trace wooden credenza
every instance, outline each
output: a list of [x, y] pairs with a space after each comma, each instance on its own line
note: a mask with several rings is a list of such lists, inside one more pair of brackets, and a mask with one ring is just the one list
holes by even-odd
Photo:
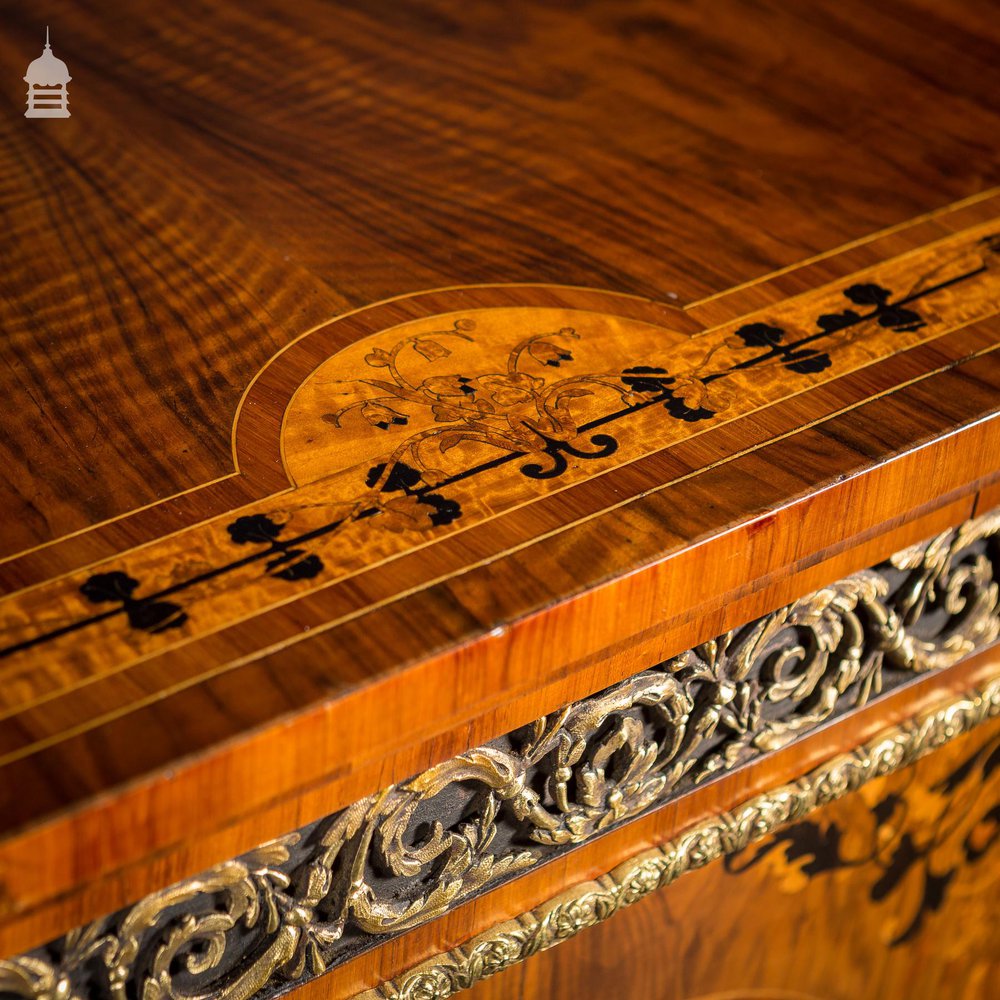
[[[0, 400], [0, 997], [27, 1000], [405, 1000], [565, 997], [748, 1000], [991, 997], [1000, 969], [1000, 188], [1000, 19], [976, 4], [618, 3], [471, 5], [431, 3], [180, 3], [103, 9], [56, 4], [43, 14], [1, 3], [0, 67], [30, 87], [62, 59], [69, 117], [25, 118], [20, 95], [0, 104]], [[48, 18], [51, 50], [28, 75]]]

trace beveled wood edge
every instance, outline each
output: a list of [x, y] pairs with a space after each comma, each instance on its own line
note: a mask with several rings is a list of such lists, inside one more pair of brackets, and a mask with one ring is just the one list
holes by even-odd
[[427, 960], [379, 986], [356, 994], [353, 1000], [444, 1000], [597, 924], [684, 875], [741, 850], [813, 811], [861, 788], [870, 781], [894, 773], [1000, 715], [1000, 663], [993, 677], [960, 696], [946, 698], [933, 708], [891, 728], [849, 753], [841, 754], [796, 781], [776, 787], [687, 830], [668, 842], [638, 854], [596, 879], [573, 885], [541, 905], [475, 936], [462, 945]]
[[[673, 654], [699, 640], [689, 628], [683, 642], [673, 637], [665, 648], [662, 635], [639, 636], [637, 649], [609, 671], [606, 657], [588, 660], [571, 680], [558, 675], [539, 693], [521, 694], [513, 707], [475, 706], [470, 721], [453, 729], [414, 733], [411, 741], [376, 759], [355, 762], [348, 773], [337, 767], [321, 780], [312, 780], [282, 797], [270, 797], [229, 817], [221, 828], [198, 829], [192, 852], [182, 842], [142, 845], [133, 816], [144, 815], [152, 803], [174, 810], [169, 800], [177, 772], [121, 789], [114, 799], [103, 796], [82, 811], [63, 813], [0, 843], [4, 868], [21, 888], [1, 900], [0, 939], [17, 941], [17, 951], [29, 946], [22, 929], [40, 909], [54, 914], [44, 934], [53, 936], [156, 889], [157, 872], [171, 856], [183, 856], [180, 868], [171, 865], [172, 879], [188, 876], [223, 857], [230, 857], [300, 824], [281, 818], [292, 814], [307, 818], [323, 815], [370, 791], [373, 773], [377, 782], [402, 780], [416, 769], [433, 765], [462, 750], [522, 724], [570, 699], [581, 696]], [[793, 577], [811, 572], [817, 585], [826, 565], [826, 580], [886, 557], [890, 552], [970, 516], [976, 504], [975, 487], [936, 497], [934, 502], [913, 508], [814, 558], [803, 559], [792, 567]], [[69, 876], [85, 863], [92, 875], [86, 886], [104, 886], [97, 902], [75, 882], [59, 882], [41, 889], [33, 883], [31, 858], [65, 848], [56, 845], [94, 843], [94, 838], [135, 846], [132, 856], [115, 864], [89, 850], [86, 860], [69, 860], [53, 877]], [[771, 594], [765, 605], [773, 608], [798, 595], [781, 590], [785, 579], [771, 575], [758, 584], [727, 596], [723, 613], [704, 607], [694, 609], [699, 629], [727, 628], [740, 623], [728, 613], [745, 607], [760, 608], [760, 594]], [[751, 554], [767, 542], [768, 532], [757, 529], [771, 525], [775, 515], [767, 515], [757, 527], [749, 525]], [[229, 757], [238, 753], [244, 769], [258, 766], [246, 757], [246, 741], [229, 742], [224, 749]], [[203, 760], [184, 765], [196, 785], [212, 762]], [[1000, 497], [1000, 489], [982, 484], [992, 507]], [[74, 918], [68, 925], [62, 906], [72, 899]], [[437, 658], [422, 666], [420, 676], [439, 667]], [[809, 520], [824, 517], [823, 510], [809, 509]], [[842, 483], [820, 499], [834, 500]], [[143, 830], [153, 830], [151, 817], [142, 823]], [[323, 706], [316, 721], [324, 719], [329, 706]], [[758, 612], [742, 612], [744, 621]], [[852, 506], [862, 505], [854, 493]], [[31, 885], [30, 898], [21, 898]]]
[[487, 302], [550, 305], [584, 309], [612, 305], [625, 314], [650, 322], [670, 322], [692, 334], [750, 313], [789, 295], [788, 280], [799, 274], [815, 274], [815, 281], [829, 282], [888, 258], [908, 253], [984, 221], [1000, 211], [1000, 187], [993, 187], [778, 269], [692, 302], [680, 304], [607, 289], [545, 283], [505, 283], [448, 286], [401, 294], [344, 312], [305, 330], [276, 352], [247, 384], [234, 411], [231, 428], [232, 472], [20, 551], [0, 555], [0, 569], [74, 541], [78, 543], [155, 510], [172, 511], [170, 533], [181, 530], [205, 519], [204, 513], [193, 517], [185, 512], [185, 500], [214, 488], [233, 498], [231, 505], [256, 501], [290, 486], [279, 460], [275, 466], [273, 454], [255, 466], [254, 476], [240, 466], [237, 444], [239, 421], [262, 377], [283, 356], [317, 331], [377, 315], [386, 323], [401, 322], [446, 309], [467, 308], [467, 295], [484, 295]]
[[[287, 846], [308, 838], [310, 852], [293, 860], [281, 889], [267, 889], [277, 932], [275, 942], [234, 985], [218, 988], [219, 1000], [272, 988], [277, 973], [301, 981], [312, 933], [324, 941], [318, 906], [333, 907], [341, 892], [330, 881], [337, 857], [359, 850], [366, 859], [373, 842], [397, 874], [409, 876], [402, 837], [416, 803], [435, 798], [446, 785], [472, 780], [494, 790], [504, 806], [497, 826], [527, 819], [537, 832], [534, 859], [520, 867], [513, 842], [478, 860], [478, 847], [462, 866], [464, 846], [448, 866], [448, 883], [432, 890], [420, 884], [421, 901], [408, 904], [404, 915], [373, 884], [365, 892], [353, 921], [372, 947], [386, 930], [395, 933], [423, 925], [519, 873], [591, 840], [611, 826], [617, 829], [669, 801], [683, 799], [698, 783], [698, 776], [714, 777], [793, 744], [832, 721], [851, 719], [881, 686], [884, 668], [891, 686], [928, 672], [944, 677], [973, 650], [989, 648], [1000, 630], [995, 570], [981, 548], [1000, 533], [1000, 509], [995, 509], [895, 554], [890, 563], [847, 577], [754, 622], [738, 639], [730, 636], [640, 674], [535, 723], [535, 736], [521, 749], [517, 738], [482, 747], [356, 803], [336, 817], [327, 817], [321, 842], [315, 829], [300, 831], [148, 897], [110, 919], [76, 931], [53, 952], [68, 955], [61, 973], [77, 975], [93, 949], [79, 956], [78, 941], [89, 941], [105, 955], [114, 983], [132, 977], [141, 933], [167, 933], [155, 925], [159, 914], [205, 893], [263, 889], [254, 871], [288, 862]], [[571, 754], [557, 770], [552, 755], [580, 742], [600, 741], [605, 719], [652, 704], [668, 709], [656, 759], [669, 750], [673, 779], [652, 774], [635, 789], [610, 783], [595, 803], [554, 793], [557, 806], [541, 806], [530, 773], [571, 784], [578, 759]], [[744, 655], [763, 668], [763, 637], [788, 630], [797, 645], [796, 629], [812, 630], [815, 642], [803, 642], [806, 674], [813, 657], [821, 670], [808, 690], [791, 690], [782, 678], [743, 672]], [[911, 573], [920, 593], [933, 590], [948, 608], [953, 587], [960, 588], [965, 606], [934, 639], [917, 639], [910, 631], [910, 588], [888, 582], [893, 572]], [[703, 746], [705, 695], [740, 712], [739, 677], [752, 682], [745, 693], [752, 700], [786, 702], [786, 711], [764, 721], [749, 711], [744, 727], [732, 722], [721, 745]], [[483, 825], [468, 843], [489, 846], [497, 833], [490, 815], [474, 822]], [[0, 985], [18, 969], [38, 972], [38, 957], [22, 956], [22, 966], [0, 964]], [[345, 922], [355, 907], [359, 875], [354, 875], [342, 905]], [[974, 575], [968, 562], [952, 567], [952, 556], [978, 543]], [[343, 963], [342, 949], [326, 952], [312, 975]], [[828, 659], [821, 649], [839, 650], [843, 630], [854, 637], [848, 647]], [[637, 763], [649, 753], [643, 742], [628, 742]], [[729, 681], [737, 685], [729, 699], [718, 693]], [[848, 696], [856, 699], [852, 708], [834, 706]], [[237, 906], [230, 927], [234, 932], [243, 911]], [[42, 972], [38, 988], [56, 973]], [[102, 994], [97, 980], [85, 992]], [[974, 578], [975, 593], [964, 589]], [[571, 777], [558, 777], [568, 765]], [[325, 947], [340, 941], [339, 932]]]

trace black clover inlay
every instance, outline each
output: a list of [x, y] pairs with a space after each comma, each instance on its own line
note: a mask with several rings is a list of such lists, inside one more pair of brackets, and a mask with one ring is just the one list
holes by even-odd
[[785, 336], [785, 331], [781, 328], [764, 323], [751, 323], [743, 326], [735, 331], [735, 336], [739, 338], [746, 347], [773, 347], [781, 343]]
[[[403, 491], [409, 493], [414, 492], [422, 481], [421, 472], [404, 463], [398, 462], [393, 464], [392, 468], [382, 484], [381, 492], [390, 492]], [[365, 483], [368, 488], [374, 488], [382, 479], [386, 469], [386, 463], [381, 463], [370, 468], [367, 474]]]
[[81, 585], [80, 592], [92, 603], [120, 603], [131, 627], [149, 633], [154, 634], [183, 626], [189, 617], [180, 606], [172, 602], [151, 598], [134, 598], [133, 593], [139, 586], [139, 581], [120, 571], [93, 575]]
[[674, 380], [664, 368], [641, 365], [625, 369], [621, 379], [624, 385], [632, 391], [639, 393], [659, 393], [664, 391]]
[[267, 545], [266, 555], [272, 556], [265, 562], [265, 570], [271, 576], [288, 582], [292, 582], [314, 578], [323, 570], [323, 563], [319, 557], [280, 539], [285, 526], [262, 514], [244, 515], [226, 527], [234, 544]]
[[[436, 527], [451, 524], [463, 515], [460, 503], [435, 491], [436, 487], [424, 483], [422, 473], [404, 462], [395, 462], [386, 475], [387, 463], [381, 463], [370, 468], [366, 477], [366, 484], [370, 489], [378, 488], [380, 494], [390, 494], [401, 493], [412, 500], [409, 516], [415, 519], [413, 526], [419, 525], [422, 518], [426, 518], [430, 525]], [[374, 511], [398, 517], [405, 516], [406, 506], [398, 502], [388, 501]]]

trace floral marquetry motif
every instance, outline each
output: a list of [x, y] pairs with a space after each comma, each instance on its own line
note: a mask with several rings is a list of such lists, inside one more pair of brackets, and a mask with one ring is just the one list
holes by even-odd
[[[799, 892], [807, 882], [855, 872], [867, 875], [866, 901], [887, 912], [879, 924], [884, 945], [896, 949], [919, 936], [961, 875], [975, 879], [978, 891], [995, 892], [1000, 880], [993, 856], [1000, 848], [1000, 735], [995, 735], [946, 768], [937, 767], [933, 780], [918, 782], [913, 771], [900, 772], [859, 792], [864, 808], [831, 808], [814, 817], [807, 817], [768, 837], [764, 843], [726, 859], [726, 870], [737, 877], [760, 865], [785, 893]], [[986, 950], [996, 930], [983, 926], [979, 945]]]
[[[938, 295], [991, 276], [1000, 239], [991, 233], [930, 273], [895, 289], [872, 281], [859, 282], [770, 313], [767, 319], [732, 324], [696, 338], [634, 319], [577, 310], [498, 308], [404, 324], [341, 351], [311, 374], [295, 394], [282, 426], [283, 459], [290, 478], [300, 485], [352, 464], [367, 452], [387, 470], [400, 462], [419, 471], [423, 486], [441, 489], [455, 482], [483, 475], [496, 489], [495, 469], [512, 462], [515, 472], [530, 479], [557, 479], [577, 460], [635, 457], [653, 440], [661, 445], [690, 432], [682, 426], [738, 416], [800, 388], [794, 377], [842, 374], [867, 356], [887, 334], [898, 348], [921, 339], [939, 320], [933, 304]], [[341, 433], [323, 432], [319, 420]]]
[[[747, 761], [786, 745], [819, 725], [924, 671], [946, 668], [1000, 635], [1000, 510], [955, 528], [600, 692], [367, 798], [338, 813], [65, 937], [42, 950], [0, 966], [5, 991], [34, 1000], [48, 996], [188, 1000], [207, 995], [220, 1000], [265, 996], [282, 984], [301, 982], [393, 934], [422, 925], [464, 901]], [[776, 801], [749, 826], [710, 826], [685, 840], [675, 865], [662, 854], [631, 872], [610, 898], [584, 896], [550, 911], [537, 929], [537, 948], [549, 946], [691, 867], [734, 850], [853, 786], [872, 769], [860, 759], [797, 789], [799, 799]], [[238, 543], [265, 547], [275, 572], [299, 572], [303, 554], [283, 544], [273, 522], [248, 518], [232, 531]], [[888, 744], [874, 773], [893, 769], [949, 735], [944, 723], [910, 734], [894, 758]], [[996, 692], [959, 717], [956, 731], [998, 709]], [[499, 968], [509, 963], [497, 938], [480, 959]], [[117, 600], [130, 599], [130, 584], [105, 582]], [[536, 947], [524, 941], [513, 950], [519, 955]]]
[[[319, 358], [290, 390], [278, 426], [257, 427], [252, 389], [234, 427], [236, 459], [253, 463], [266, 435], [273, 432], [289, 487], [260, 500], [0, 601], [0, 659], [6, 669], [0, 711], [18, 706], [23, 695], [48, 697], [156, 654], [172, 655], [222, 628], [234, 627], [243, 642], [243, 622], [493, 522], [500, 541], [519, 510], [544, 502], [727, 424], [994, 314], [1000, 288], [1000, 240], [993, 225], [981, 226], [721, 326], [695, 334], [611, 311], [621, 304], [607, 295], [607, 310], [515, 305], [472, 308], [409, 320], [333, 348], [325, 345], [323, 328], [313, 333]], [[481, 540], [468, 540], [470, 562], [507, 555], [519, 542], [496, 551]], [[416, 585], [428, 585], [430, 558], [409, 571]], [[351, 605], [351, 588], [326, 597]], [[39, 676], [32, 663], [42, 655], [51, 669]]]

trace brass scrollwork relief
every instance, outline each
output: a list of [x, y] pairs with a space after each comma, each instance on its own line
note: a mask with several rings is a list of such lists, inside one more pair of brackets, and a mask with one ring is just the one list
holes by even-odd
[[[12, 961], [0, 963], [0, 992], [34, 999], [251, 1000], [304, 980], [390, 935], [425, 923], [466, 899], [695, 785], [782, 745], [920, 671], [941, 670], [1000, 635], [1000, 514], [999, 509], [960, 526], [603, 691], [376, 794], [336, 814]], [[1000, 684], [977, 702], [962, 702], [933, 721], [905, 729], [811, 777], [714, 821], [633, 866], [628, 876], [549, 908], [545, 917], [469, 952], [460, 972], [439, 973], [451, 984], [429, 992], [407, 987], [383, 996], [438, 997], [562, 938], [681, 873], [728, 852], [869, 778], [897, 767], [1000, 707]]]
[[998, 676], [978, 691], [967, 693], [889, 731], [849, 754], [842, 755], [792, 783], [757, 796], [739, 808], [710, 819], [664, 845], [639, 854], [597, 880], [575, 886], [536, 909], [478, 935], [460, 947], [417, 966], [396, 979], [357, 996], [354, 1000], [443, 1000], [576, 935], [689, 872], [740, 852], [773, 832], [877, 778], [891, 774], [990, 719], [1000, 716], [1000, 680]]

